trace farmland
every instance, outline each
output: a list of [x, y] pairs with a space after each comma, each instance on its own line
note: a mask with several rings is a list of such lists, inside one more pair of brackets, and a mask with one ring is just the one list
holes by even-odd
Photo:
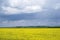
[[0, 28], [0, 40], [60, 40], [60, 28]]

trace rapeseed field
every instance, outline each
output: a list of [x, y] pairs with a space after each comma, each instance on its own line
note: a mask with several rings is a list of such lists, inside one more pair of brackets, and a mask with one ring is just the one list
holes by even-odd
[[0, 28], [0, 40], [60, 40], [60, 28]]

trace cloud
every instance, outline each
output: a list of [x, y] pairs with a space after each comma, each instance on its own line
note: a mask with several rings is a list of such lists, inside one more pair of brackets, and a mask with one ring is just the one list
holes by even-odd
[[14, 14], [20, 12], [20, 10], [15, 8], [7, 7], [2, 7], [2, 9], [3, 9], [5, 14]]
[[9, 4], [9, 6], [13, 7], [17, 7], [21, 4], [21, 0], [7, 0]]
[[53, 26], [57, 25], [55, 26], [60, 25], [60, 0], [5, 0], [7, 1], [3, 0], [2, 1], [0, 0], [0, 5], [1, 3], [0, 10], [0, 26], [28, 26], [35, 25], [33, 26], [40, 25], [50, 25], [48, 26], [55, 25]]
[[9, 4], [9, 6], [14, 7], [24, 6], [22, 5], [26, 6], [37, 5], [44, 5], [46, 1], [47, 0], [7, 0]]
[[[9, 15], [2, 16], [2, 19], [5, 19], [1, 22], [0, 23], [2, 27], [2, 25], [5, 26], [38, 26], [36, 25], [40, 26], [43, 25], [41, 26], [45, 25], [43, 26], [55, 26], [56, 24], [56, 26], [60, 24], [60, 18], [59, 20], [60, 16], [59, 15], [60, 11], [56, 10], [58, 11], [54, 10], [50, 10], [49, 12], [47, 11], [48, 12], [35, 13], [25, 14], [21, 14]], [[0, 19], [1, 19], [1, 18], [0, 17]]]
[[[2, 7], [3, 12], [5, 12], [5, 14], [18, 14], [18, 13], [35, 13], [35, 12], [40, 12], [43, 11], [43, 6], [45, 5], [46, 2], [46, 0], [24, 0], [22, 1], [22, 0], [6, 0], [5, 3], [3, 6], [1, 6]], [[6, 3], [6, 2], [8, 2]], [[8, 4], [7, 4], [8, 3]]]
[[10, 7], [5, 7], [3, 6], [2, 8], [6, 15], [7, 14], [16, 14], [21, 13], [19, 14], [24, 13], [33, 13], [42, 11], [42, 7], [38, 6], [39, 5], [35, 5], [33, 6], [27, 6], [23, 9], [14, 8]]
[[55, 11], [56, 10], [60, 9], [60, 3], [57, 3], [54, 7]]
[[60, 0], [48, 0], [48, 2], [47, 7], [52, 9], [56, 9], [55, 10], [59, 8], [60, 4]]
[[37, 20], [21, 20], [17, 21], [3, 21], [1, 24], [4, 26], [52, 26], [57, 25], [56, 22], [49, 21], [51, 22], [48, 21], [50, 20], [41, 20], [43, 21]]

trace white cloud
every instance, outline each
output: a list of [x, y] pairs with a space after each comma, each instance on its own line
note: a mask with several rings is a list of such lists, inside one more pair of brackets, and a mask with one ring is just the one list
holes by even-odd
[[14, 7], [16, 7], [20, 5], [21, 1], [22, 0], [8, 0], [9, 6]]
[[[8, 2], [8, 6], [4, 6], [3, 4], [2, 8], [5, 13], [6, 14], [10, 14], [8, 15], [12, 14], [23, 13], [33, 13], [31, 12], [35, 13], [33, 12], [39, 12], [43, 11], [43, 6], [45, 5], [46, 1], [47, 0], [7, 0]], [[5, 4], [7, 4], [6, 2]]]
[[42, 7], [41, 7], [38, 5], [35, 5], [31, 6], [27, 6], [22, 10], [27, 13], [37, 12], [42, 11]]
[[7, 0], [9, 4], [9, 6], [16, 7], [24, 5], [26, 6], [31, 5], [44, 5], [46, 2], [46, 0]]
[[14, 14], [19, 12], [21, 11], [16, 8], [6, 7], [2, 7], [6, 15], [7, 14]]
[[54, 7], [55, 10], [60, 9], [60, 3], [56, 3], [56, 5]]
[[14, 8], [10, 7], [4, 7], [3, 5], [2, 9], [4, 10], [5, 14], [9, 14], [7, 15], [12, 14], [23, 13], [29, 13], [42, 11], [42, 8], [40, 6], [36, 5], [34, 6], [27, 6], [23, 9]]
[[48, 0], [46, 5], [46, 9], [49, 9], [47, 8], [56, 10], [60, 9], [60, 0]]

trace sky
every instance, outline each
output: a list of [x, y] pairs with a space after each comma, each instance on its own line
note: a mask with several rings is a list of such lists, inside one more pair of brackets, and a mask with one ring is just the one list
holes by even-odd
[[7, 27], [14, 26], [60, 26], [60, 0], [0, 0], [0, 27], [3, 27], [6, 26], [4, 27], [9, 26]]

